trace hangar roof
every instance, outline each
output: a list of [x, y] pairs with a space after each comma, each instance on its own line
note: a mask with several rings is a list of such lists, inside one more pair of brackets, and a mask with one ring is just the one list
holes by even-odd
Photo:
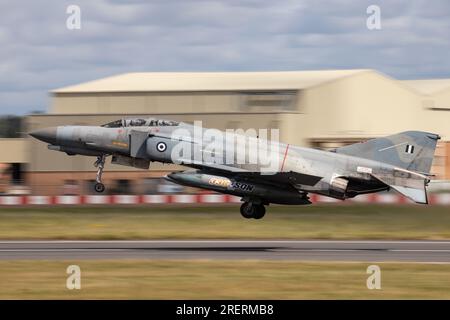
[[411, 87], [417, 91], [423, 94], [430, 94], [434, 93], [450, 88], [450, 79], [427, 79], [425, 80], [407, 80], [401, 81], [405, 84]]
[[192, 91], [219, 91], [242, 90], [276, 90], [301, 89], [318, 85], [327, 82], [364, 72], [373, 72], [375, 71], [364, 69], [356, 69], [352, 70], [296, 71], [266, 72], [153, 72], [127, 73], [61, 88], [52, 91], [52, 93], [84, 93], [107, 92], [147, 92]]

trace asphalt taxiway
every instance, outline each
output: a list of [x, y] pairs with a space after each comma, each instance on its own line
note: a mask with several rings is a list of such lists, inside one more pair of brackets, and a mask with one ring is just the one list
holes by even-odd
[[100, 259], [251, 259], [274, 260], [323, 261], [357, 261], [366, 262], [373, 261], [382, 262], [386, 261], [411, 262], [450, 263], [450, 241], [368, 241], [290, 240], [127, 240], [122, 241], [0, 241], [0, 260], [48, 259], [53, 260]]

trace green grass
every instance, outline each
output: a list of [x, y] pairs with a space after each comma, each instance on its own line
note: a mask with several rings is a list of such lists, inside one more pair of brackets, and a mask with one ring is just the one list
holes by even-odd
[[[19, 261], [0, 261], [0, 299], [186, 299], [399, 299], [450, 299], [450, 264], [408, 264], [380, 263], [381, 273], [381, 290], [369, 290], [366, 286], [368, 263], [338, 263], [240, 260], [242, 261], [214, 261], [200, 260], [166, 261], [144, 260], [100, 261], [91, 260], [75, 261]], [[71, 264], [78, 264], [81, 269], [81, 290], [67, 290], [66, 285], [66, 267]]]
[[193, 239], [231, 239], [235, 238], [250, 239], [386, 239], [450, 239], [450, 208], [442, 206], [353, 205], [270, 206], [265, 218], [260, 220], [246, 220], [239, 215], [239, 205], [234, 206], [210, 207], [109, 207], [87, 208], [68, 207], [38, 208], [0, 208], [0, 239]]

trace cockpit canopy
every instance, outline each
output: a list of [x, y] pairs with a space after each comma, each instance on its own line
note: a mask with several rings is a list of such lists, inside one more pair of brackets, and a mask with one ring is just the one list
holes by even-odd
[[178, 126], [179, 122], [168, 120], [163, 120], [151, 118], [146, 119], [142, 118], [123, 118], [125, 119], [116, 120], [103, 125], [101, 126], [104, 127], [108, 128], [129, 127], [140, 127], [145, 126], [149, 127], [162, 126]]

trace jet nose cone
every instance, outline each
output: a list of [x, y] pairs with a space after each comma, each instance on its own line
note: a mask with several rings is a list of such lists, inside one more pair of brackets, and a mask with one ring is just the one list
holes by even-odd
[[50, 127], [48, 128], [40, 129], [29, 133], [29, 135], [39, 140], [46, 142], [50, 144], [56, 144], [56, 134], [57, 128], [55, 127]]

